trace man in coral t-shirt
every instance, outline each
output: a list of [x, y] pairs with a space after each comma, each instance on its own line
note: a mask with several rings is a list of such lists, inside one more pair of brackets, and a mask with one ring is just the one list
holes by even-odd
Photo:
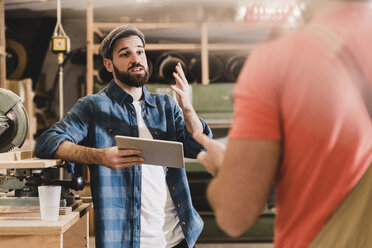
[[[207, 193], [208, 199], [215, 212], [217, 224], [230, 235], [239, 235], [254, 223], [264, 207], [271, 185], [275, 184], [277, 213], [275, 229], [275, 247], [308, 247], [316, 236], [370, 167], [372, 160], [372, 126], [368, 110], [357, 85], [353, 80], [350, 69], [346, 67], [338, 55], [343, 46], [347, 46], [370, 83], [372, 79], [372, 10], [362, 3], [340, 3], [334, 5], [300, 30], [290, 35], [268, 43], [255, 50], [247, 61], [240, 75], [234, 92], [235, 108], [234, 118], [226, 150], [223, 146], [200, 135], [195, 136], [197, 140], [206, 147], [207, 151], [200, 154], [198, 158], [212, 175], [217, 176], [212, 180]], [[326, 42], [336, 38], [337, 42]]]

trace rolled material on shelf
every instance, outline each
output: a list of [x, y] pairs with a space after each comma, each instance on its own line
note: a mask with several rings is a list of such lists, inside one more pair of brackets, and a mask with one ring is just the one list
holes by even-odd
[[[210, 82], [215, 82], [222, 78], [223, 72], [223, 64], [221, 60], [221, 59], [214, 55], [209, 55], [209, 78]], [[191, 59], [189, 70], [190, 76], [200, 84], [202, 80], [201, 57], [199, 54]]]
[[247, 57], [248, 56], [237, 55], [239, 56], [233, 56], [227, 59], [225, 63], [224, 70], [224, 74], [227, 80], [232, 82], [236, 82], [236, 81], [243, 66]]
[[187, 62], [185, 58], [182, 54], [171, 52], [166, 52], [161, 54], [158, 58], [155, 63], [155, 69], [157, 73], [158, 80], [161, 82], [164, 82], [173, 84], [175, 81], [173, 75], [172, 75], [175, 70], [175, 66], [179, 63], [180, 63], [182, 67], [185, 74], [186, 76], [187, 72]]

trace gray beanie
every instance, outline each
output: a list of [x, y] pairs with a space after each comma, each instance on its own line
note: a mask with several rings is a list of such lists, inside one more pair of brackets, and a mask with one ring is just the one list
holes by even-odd
[[123, 38], [128, 37], [133, 35], [138, 36], [141, 40], [143, 44], [144, 47], [145, 45], [145, 39], [143, 33], [136, 28], [133, 24], [129, 24], [125, 25], [122, 25], [112, 30], [102, 41], [100, 45], [99, 50], [100, 53], [103, 58], [112, 58], [112, 47], [116, 40], [120, 38]]

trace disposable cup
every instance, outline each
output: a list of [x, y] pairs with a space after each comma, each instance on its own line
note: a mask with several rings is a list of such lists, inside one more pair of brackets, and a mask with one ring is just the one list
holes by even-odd
[[59, 214], [60, 197], [61, 193], [61, 186], [57, 186], [53, 185], [54, 186], [39, 186], [38, 189], [40, 207], [41, 219], [47, 221], [53, 221], [58, 220]]

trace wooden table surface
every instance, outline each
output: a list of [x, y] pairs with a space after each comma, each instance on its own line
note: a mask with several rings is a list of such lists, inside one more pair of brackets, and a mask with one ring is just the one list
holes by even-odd
[[27, 215], [20, 217], [0, 217], [0, 235], [32, 235], [36, 234], [40, 235], [47, 234], [47, 235], [54, 234], [62, 234], [68, 230], [72, 226], [80, 219], [80, 216], [84, 215], [91, 207], [91, 203], [82, 203], [79, 207], [69, 214], [65, 215], [59, 215], [59, 220], [55, 221], [44, 221], [39, 217], [28, 217]]

